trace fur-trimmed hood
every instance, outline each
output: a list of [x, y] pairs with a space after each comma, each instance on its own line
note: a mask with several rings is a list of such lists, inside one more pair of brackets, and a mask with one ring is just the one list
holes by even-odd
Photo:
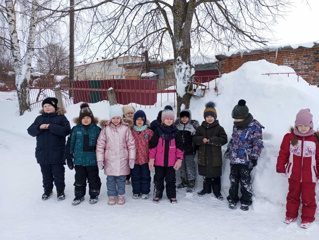
[[[79, 117], [75, 118], [73, 120], [76, 125], [81, 124], [80, 120], [79, 122]], [[92, 122], [93, 123], [98, 124], [99, 122], [98, 118], [96, 117], [95, 116]]]
[[[99, 124], [102, 129], [106, 127], [106, 126], [111, 124], [111, 120], [101, 120], [99, 123]], [[124, 122], [122, 118], [120, 124], [124, 125], [129, 126], [128, 123]]]
[[[59, 115], [65, 115], [66, 112], [65, 108], [61, 107], [63, 108], [59, 107], [58, 107], [56, 112], [58, 116]], [[41, 114], [45, 113], [43, 109], [42, 109], [38, 112]]]

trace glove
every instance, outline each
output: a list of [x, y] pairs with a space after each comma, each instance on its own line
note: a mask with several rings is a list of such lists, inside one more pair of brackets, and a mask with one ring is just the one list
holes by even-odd
[[177, 170], [181, 167], [182, 161], [181, 159], [178, 159], [175, 163], [174, 167], [172, 167], [176, 170]]
[[136, 160], [132, 159], [128, 161], [130, 162], [129, 163], [130, 169], [134, 169], [135, 161]]
[[250, 161], [248, 165], [249, 169], [253, 169], [257, 164], [257, 159], [250, 159]]
[[226, 159], [230, 159], [231, 155], [230, 150], [227, 150], [224, 154], [224, 158]]
[[74, 168], [74, 163], [72, 158], [68, 158], [70, 159], [67, 159], [67, 165], [70, 170], [73, 170]]
[[149, 170], [152, 171], [153, 171], [154, 165], [154, 159], [150, 159], [149, 162]]
[[99, 170], [102, 170], [104, 167], [104, 162], [103, 161], [99, 161], [97, 162]]

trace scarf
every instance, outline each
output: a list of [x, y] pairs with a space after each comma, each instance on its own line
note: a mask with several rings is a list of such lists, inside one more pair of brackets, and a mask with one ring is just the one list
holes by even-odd
[[253, 116], [249, 113], [248, 117], [241, 122], [234, 122], [234, 125], [239, 129], [243, 129], [247, 128], [249, 124], [250, 124], [253, 119]]
[[138, 132], [142, 132], [146, 130], [147, 129], [147, 125], [143, 125], [142, 127], [134, 126], [133, 129]]
[[170, 140], [174, 139], [177, 135], [179, 130], [175, 127], [177, 126], [170, 125], [172, 126], [159, 125], [157, 129], [158, 129], [159, 135], [159, 136], [165, 140]]
[[299, 132], [298, 128], [296, 127], [295, 126], [294, 133], [296, 135], [302, 137], [310, 136], [314, 134], [316, 132], [312, 129], [310, 129], [307, 133], [303, 133]]

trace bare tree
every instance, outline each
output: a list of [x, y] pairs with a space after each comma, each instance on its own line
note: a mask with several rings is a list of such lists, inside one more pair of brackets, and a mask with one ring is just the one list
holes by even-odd
[[[191, 63], [191, 53], [202, 54], [218, 49], [243, 49], [252, 44], [263, 45], [267, 43], [265, 35], [276, 22], [276, 18], [282, 16], [290, 1], [286, 0], [172, 0], [150, 0], [144, 1], [130, 0], [92, 1], [79, 1], [74, 11], [79, 12], [77, 20], [77, 30], [78, 36], [85, 36], [85, 41], [81, 43], [81, 54], [85, 53], [82, 48], [87, 47], [88, 54], [95, 46], [94, 54], [103, 56], [109, 54], [113, 57], [123, 53], [139, 53], [139, 46], [143, 43], [149, 51], [150, 55], [157, 56], [162, 55], [174, 57], [178, 100], [178, 113], [182, 104], [188, 109], [191, 96], [186, 93], [186, 88], [194, 72]], [[79, 28], [80, 24], [87, 27]]]

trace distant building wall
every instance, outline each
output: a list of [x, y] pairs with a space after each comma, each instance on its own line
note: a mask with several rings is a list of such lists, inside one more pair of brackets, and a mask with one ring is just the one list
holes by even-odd
[[319, 44], [315, 43], [313, 47], [309, 48], [303, 47], [301, 46], [296, 49], [289, 47], [278, 48], [277, 50], [272, 49], [264, 50], [258, 50], [247, 53], [239, 54], [235, 54], [230, 56], [220, 55], [215, 56], [219, 61], [219, 69], [222, 74], [231, 72], [236, 70], [240, 67], [246, 62], [251, 61], [255, 61], [264, 59], [274, 64], [288, 66], [292, 68], [298, 73], [310, 73], [307, 75], [302, 74], [302, 77], [307, 81], [312, 84], [319, 85]]

